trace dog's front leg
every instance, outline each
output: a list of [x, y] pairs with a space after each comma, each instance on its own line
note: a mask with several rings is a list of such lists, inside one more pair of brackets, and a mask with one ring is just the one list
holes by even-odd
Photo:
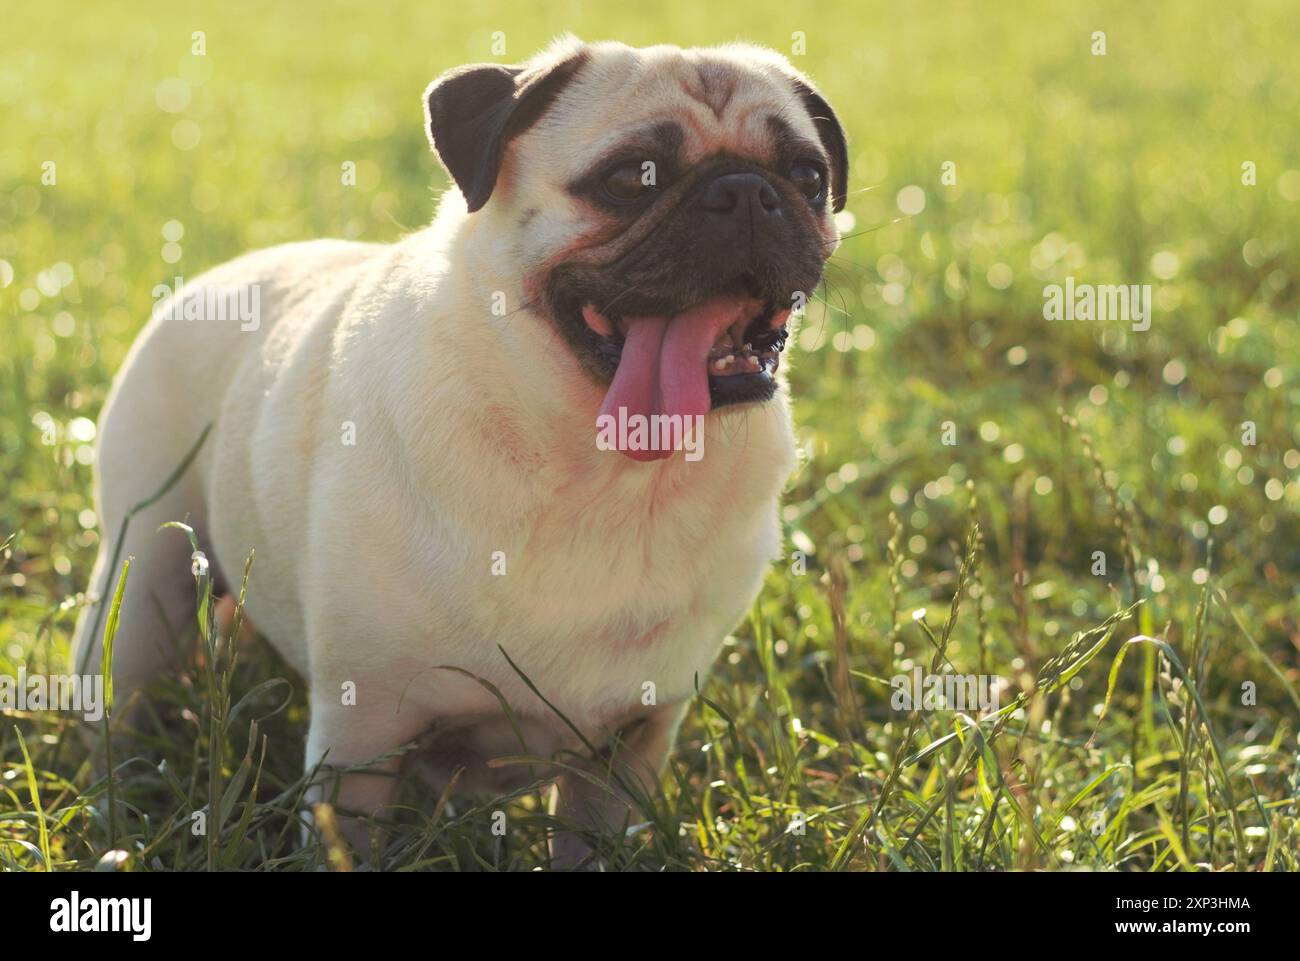
[[[651, 798], [657, 790], [658, 777], [666, 762], [677, 730], [687, 706], [682, 702], [660, 707], [619, 731], [617, 740], [600, 758], [586, 760], [581, 766], [588, 777], [569, 770], [557, 779], [551, 812], [558, 820], [570, 822], [577, 828], [603, 832], [619, 832], [642, 813], [639, 798]], [[558, 869], [599, 868], [592, 849], [578, 830], [554, 830], [550, 838], [551, 866]]]
[[389, 700], [381, 697], [375, 706], [341, 705], [337, 695], [318, 696], [317, 692], [331, 691], [327, 685], [313, 685], [311, 699], [311, 717], [308, 735], [306, 765], [308, 771], [322, 765], [307, 798], [309, 805], [330, 800], [335, 808], [340, 833], [361, 860], [367, 859], [371, 850], [370, 819], [392, 805], [396, 798], [401, 757], [397, 752], [420, 733], [422, 723], [412, 714], [396, 714]]

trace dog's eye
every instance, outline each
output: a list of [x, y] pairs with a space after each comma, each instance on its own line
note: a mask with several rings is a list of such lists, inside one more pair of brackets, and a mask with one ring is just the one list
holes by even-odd
[[824, 190], [824, 183], [821, 171], [811, 164], [800, 163], [794, 165], [790, 170], [788, 179], [801, 193], [811, 201], [816, 201], [822, 198]]
[[603, 185], [606, 192], [613, 199], [624, 202], [639, 199], [649, 188], [640, 163], [628, 163], [616, 168], [606, 175]]

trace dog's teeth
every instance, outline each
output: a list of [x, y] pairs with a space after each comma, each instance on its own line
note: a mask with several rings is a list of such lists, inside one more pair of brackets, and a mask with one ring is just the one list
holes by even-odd
[[713, 367], [715, 371], [722, 372], [726, 367], [726, 359], [718, 359], [713, 362]]

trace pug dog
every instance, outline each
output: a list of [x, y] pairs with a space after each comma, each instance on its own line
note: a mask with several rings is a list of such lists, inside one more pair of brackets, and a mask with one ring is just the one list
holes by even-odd
[[[558, 865], [584, 860], [583, 833], [624, 829], [637, 814], [628, 784], [655, 784], [687, 704], [782, 548], [778, 498], [797, 460], [781, 360], [788, 333], [839, 240], [833, 216], [846, 201], [846, 136], [824, 97], [778, 53], [751, 45], [636, 48], [564, 37], [522, 65], [466, 65], [439, 76], [424, 93], [427, 138], [452, 180], [431, 225], [391, 245], [319, 239], [247, 254], [188, 283], [157, 308], [116, 379], [100, 421], [95, 494], [105, 537], [92, 577], [92, 598], [112, 595], [115, 536], [128, 513], [182, 467], [174, 485], [131, 515], [119, 554], [134, 557], [117, 630], [113, 671], [119, 699], [174, 663], [174, 642], [196, 618], [190, 543], [161, 523], [184, 519], [194, 528], [218, 586], [237, 591], [246, 555], [255, 550], [245, 605], [250, 618], [310, 686], [307, 768], [319, 765], [349, 841], [365, 850], [368, 820], [392, 802], [401, 757], [417, 753], [436, 785], [502, 792], [538, 776], [537, 767], [500, 761], [525, 755], [555, 762], [557, 823], [574, 825], [551, 840]], [[80, 663], [99, 664], [102, 617], [86, 610], [75, 643]], [[227, 319], [214, 303], [257, 304], [259, 317]], [[188, 466], [183, 462], [208, 424], [212, 430]]]

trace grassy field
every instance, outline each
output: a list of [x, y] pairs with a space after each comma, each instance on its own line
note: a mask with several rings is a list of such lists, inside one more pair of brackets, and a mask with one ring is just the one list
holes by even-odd
[[[799, 437], [806, 458], [784, 502], [789, 549], [689, 711], [649, 827], [599, 842], [610, 864], [636, 870], [1297, 870], [1300, 853], [1300, 165], [1294, 119], [1300, 111], [1299, 39], [1293, 4], [781, 4], [768, 0], [713, 7], [677, 0], [640, 5], [481, 3], [317, 4], [308, 18], [273, 4], [83, 4], [7, 3], [0, 55], [0, 674], [64, 671], [68, 636], [100, 536], [90, 496], [95, 420], [111, 378], [154, 303], [150, 291], [257, 246], [324, 235], [388, 241], [426, 222], [445, 180], [423, 139], [419, 93], [436, 72], [468, 61], [523, 58], [565, 30], [589, 39], [705, 44], [740, 37], [788, 52], [802, 30], [807, 52], [791, 59], [820, 84], [849, 130], [852, 166], [846, 234], [791, 357]], [[329, 846], [300, 847], [295, 817], [307, 716], [302, 685], [259, 640], [228, 670], [206, 658], [151, 693], [156, 724], [100, 778], [74, 717], [7, 710], [0, 726], [0, 869], [125, 869], [310, 869], [326, 859]], [[547, 817], [536, 793], [443, 805], [410, 781], [384, 867], [514, 871], [545, 865]], [[918, 666], [1006, 678], [999, 715], [892, 710], [889, 678]], [[1044, 285], [1152, 284], [1152, 325], [1043, 319]], [[191, 834], [191, 814], [222, 797], [207, 837]], [[489, 819], [508, 802], [510, 831], [495, 837]], [[356, 162], [356, 187], [339, 185], [345, 161]], [[493, 32], [505, 31], [506, 56], [491, 56]]]

